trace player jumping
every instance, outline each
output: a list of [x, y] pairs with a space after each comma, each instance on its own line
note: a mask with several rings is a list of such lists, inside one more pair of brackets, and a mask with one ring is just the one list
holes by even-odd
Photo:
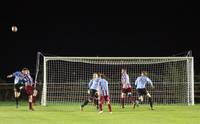
[[106, 80], [104, 75], [103, 74], [99, 76], [102, 78], [100, 79], [98, 85], [98, 89], [99, 103], [99, 109], [100, 109], [99, 113], [103, 113], [103, 106], [105, 100], [106, 102], [107, 103], [109, 112], [112, 113], [112, 111], [110, 101], [109, 94], [108, 81]]
[[124, 108], [124, 104], [125, 98], [127, 95], [132, 104], [134, 104], [134, 98], [132, 94], [132, 89], [129, 79], [129, 75], [127, 74], [127, 70], [126, 69], [122, 69], [121, 74], [122, 72], [121, 81], [121, 108]]
[[22, 71], [17, 71], [12, 74], [8, 75], [7, 78], [15, 77], [14, 82], [14, 94], [16, 102], [16, 108], [18, 108], [19, 104], [19, 98], [21, 93], [20, 93], [23, 88], [24, 84], [25, 70], [27, 69], [23, 68]]
[[135, 109], [135, 106], [142, 102], [143, 102], [143, 97], [144, 95], [148, 97], [149, 99], [150, 106], [152, 111], [153, 109], [153, 104], [152, 99], [150, 94], [147, 90], [146, 88], [146, 84], [150, 84], [152, 88], [154, 88], [153, 84], [150, 78], [148, 77], [147, 76], [147, 72], [143, 71], [141, 74], [141, 76], [137, 77], [137, 78], [135, 82], [136, 90], [137, 90], [138, 98], [135, 103], [134, 106]]

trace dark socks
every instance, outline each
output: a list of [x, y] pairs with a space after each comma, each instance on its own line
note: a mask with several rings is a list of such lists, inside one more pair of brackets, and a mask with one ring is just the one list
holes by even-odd
[[15, 99], [16, 101], [16, 108], [18, 108], [19, 102], [19, 98], [16, 97]]
[[84, 103], [80, 106], [82, 107], [86, 106], [89, 102], [89, 100], [88, 100], [84, 101]]
[[124, 107], [124, 98], [121, 98], [121, 105], [123, 109]]
[[153, 109], [153, 105], [152, 98], [150, 96], [149, 101], [151, 109]]
[[29, 110], [32, 110], [33, 112], [32, 103], [33, 102], [29, 102]]
[[99, 108], [98, 99], [96, 99], [96, 105], [98, 111]]

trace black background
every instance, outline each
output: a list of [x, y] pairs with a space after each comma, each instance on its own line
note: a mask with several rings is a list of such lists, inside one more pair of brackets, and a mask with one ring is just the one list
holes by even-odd
[[[53, 55], [76, 56], [172, 56], [181, 53], [185, 56], [190, 49], [195, 59], [195, 74], [199, 74], [199, 60], [200, 52], [198, 43], [200, 39], [200, 23], [199, 14], [195, 3], [187, 3], [183, 1], [175, 3], [166, 2], [160, 3], [154, 2], [156, 3], [140, 1], [142, 3], [105, 3], [101, 1], [101, 3], [69, 3], [65, 1], [65, 3], [60, 3], [57, 1], [52, 2], [46, 1], [41, 2], [21, 1], [13, 1], [9, 3], [2, 4], [0, 19], [0, 39], [1, 43], [0, 51], [1, 55], [0, 68], [0, 78], [6, 80], [5, 76], [8, 74], [20, 69], [24, 66], [30, 68], [33, 75], [35, 71], [36, 55], [38, 51]], [[14, 33], [10, 30], [12, 25], [16, 25], [18, 28], [18, 32]]]

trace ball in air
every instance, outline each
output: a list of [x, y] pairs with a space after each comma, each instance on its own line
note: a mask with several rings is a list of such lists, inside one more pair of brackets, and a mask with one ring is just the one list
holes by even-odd
[[12, 32], [17, 32], [18, 30], [17, 26], [12, 26], [11, 28]]

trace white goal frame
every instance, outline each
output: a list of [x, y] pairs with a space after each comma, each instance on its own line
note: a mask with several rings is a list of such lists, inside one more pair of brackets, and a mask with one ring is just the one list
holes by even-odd
[[[148, 59], [155, 60], [153, 63], [160, 62], [156, 60], [158, 60], [177, 61], [186, 60], [187, 62], [186, 66], [187, 78], [187, 85], [188, 83], [187, 89], [188, 105], [194, 105], [194, 61], [193, 57], [65, 57], [57, 56], [59, 57], [49, 56], [43, 56], [43, 83], [42, 92], [41, 101], [41, 105], [46, 106], [47, 104], [47, 71], [46, 73], [47, 67], [47, 62], [50, 60], [66, 60], [70, 61], [76, 59], [80, 60], [80, 63], [84, 58], [85, 60], [90, 59], [97, 60], [97, 61], [102, 59], [111, 60], [135, 60], [133, 59], [141, 60], [141, 61], [142, 62], [142, 60], [148, 60]], [[145, 63], [141, 63], [138, 61], [139, 62], [135, 62], [135, 64], [143, 64]], [[128, 64], [127, 62], [126, 64]], [[130, 64], [132, 64], [131, 62]]]

